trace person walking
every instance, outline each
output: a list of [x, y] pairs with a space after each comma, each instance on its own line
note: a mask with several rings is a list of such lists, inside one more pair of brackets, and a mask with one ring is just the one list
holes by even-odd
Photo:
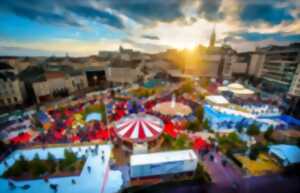
[[56, 184], [51, 184], [49, 185], [52, 190], [56, 193], [58, 190], [58, 185]]

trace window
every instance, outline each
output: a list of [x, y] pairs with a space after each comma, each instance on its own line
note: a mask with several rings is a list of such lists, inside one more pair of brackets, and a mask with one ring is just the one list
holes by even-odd
[[14, 97], [14, 102], [17, 103], [18, 103], [18, 98], [16, 97]]
[[10, 98], [7, 98], [7, 104], [11, 104], [12, 102]]

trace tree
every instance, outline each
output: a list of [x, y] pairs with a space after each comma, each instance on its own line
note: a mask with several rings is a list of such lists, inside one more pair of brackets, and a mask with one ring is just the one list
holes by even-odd
[[223, 136], [217, 137], [218, 143], [219, 143], [219, 147], [225, 152], [227, 152], [234, 149], [241, 150], [245, 148], [245, 143], [241, 141], [241, 140], [236, 132], [233, 132], [227, 135], [228, 136]]
[[46, 162], [41, 161], [38, 154], [35, 154], [34, 159], [30, 162], [30, 166], [33, 177], [38, 177], [42, 175], [47, 172], [47, 167], [45, 163]]
[[209, 131], [211, 131], [211, 128], [208, 120], [206, 118], [203, 123], [203, 128]]
[[252, 160], [256, 160], [258, 157], [259, 153], [259, 149], [255, 146], [253, 147], [252, 147], [250, 151], [249, 158]]
[[242, 122], [238, 122], [236, 125], [236, 128], [239, 133], [242, 133], [243, 131], [243, 126]]
[[57, 166], [55, 158], [53, 154], [49, 153], [48, 152], [47, 159], [47, 165], [51, 173], [54, 173], [56, 169], [56, 165]]
[[166, 134], [163, 134], [164, 139], [164, 143], [168, 145], [170, 145], [172, 143], [173, 139], [172, 137]]
[[19, 164], [20, 167], [22, 171], [27, 172], [29, 169], [29, 162], [25, 159], [24, 155], [21, 154], [19, 158], [17, 166]]
[[205, 170], [203, 166], [204, 165], [202, 165], [198, 163], [197, 166], [196, 171], [195, 169], [195, 174], [193, 178], [194, 180], [207, 183], [211, 182], [211, 178], [210, 176]]
[[198, 120], [202, 122], [203, 120], [203, 107], [202, 106], [198, 106], [195, 112], [195, 114], [198, 119]]
[[198, 131], [201, 125], [200, 121], [198, 120], [196, 120], [192, 122], [189, 122], [187, 128], [189, 131], [194, 131], [192, 132]]
[[272, 126], [270, 126], [264, 134], [264, 138], [267, 140], [270, 140], [273, 133], [273, 131], [274, 131]]
[[66, 169], [73, 170], [72, 168], [75, 163], [77, 160], [76, 154], [75, 153], [71, 151], [65, 150], [64, 153], [64, 157], [65, 159], [60, 161], [59, 166], [60, 170], [64, 170]]
[[184, 134], [181, 134], [173, 143], [172, 145], [174, 149], [178, 150], [181, 149], [189, 148], [190, 144], [189, 143], [188, 137]]
[[257, 125], [256, 124], [252, 124], [248, 127], [247, 134], [251, 136], [256, 136], [260, 134], [260, 131]]

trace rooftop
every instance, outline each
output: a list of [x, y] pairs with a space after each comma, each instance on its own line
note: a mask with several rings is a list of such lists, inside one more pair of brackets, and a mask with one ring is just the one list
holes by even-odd
[[113, 60], [109, 66], [113, 68], [130, 68], [134, 69], [138, 67], [141, 62], [141, 60], [132, 60], [128, 61], [119, 59], [114, 59], [116, 60]]
[[193, 160], [197, 159], [197, 157], [194, 152], [193, 150], [180, 150], [182, 151], [178, 151], [160, 152], [154, 153], [142, 154], [132, 155], [130, 158], [130, 164], [133, 165], [137, 165], [156, 164], [169, 162], [173, 162], [187, 160]]
[[0, 70], [11, 70], [13, 69], [12, 65], [11, 67], [8, 63], [1, 61], [0, 62]]

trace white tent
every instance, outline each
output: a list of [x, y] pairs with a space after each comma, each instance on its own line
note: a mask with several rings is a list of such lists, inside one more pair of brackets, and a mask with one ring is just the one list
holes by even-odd
[[231, 92], [235, 95], [240, 97], [249, 96], [253, 95], [254, 93], [255, 92], [251, 90], [246, 88], [242, 85], [238, 83], [232, 83], [227, 86], [222, 86], [218, 87], [218, 91], [221, 92], [227, 91]]
[[206, 96], [205, 100], [210, 103], [220, 105], [224, 105], [229, 104], [228, 100], [224, 97], [220, 95], [209, 95], [211, 96]]

